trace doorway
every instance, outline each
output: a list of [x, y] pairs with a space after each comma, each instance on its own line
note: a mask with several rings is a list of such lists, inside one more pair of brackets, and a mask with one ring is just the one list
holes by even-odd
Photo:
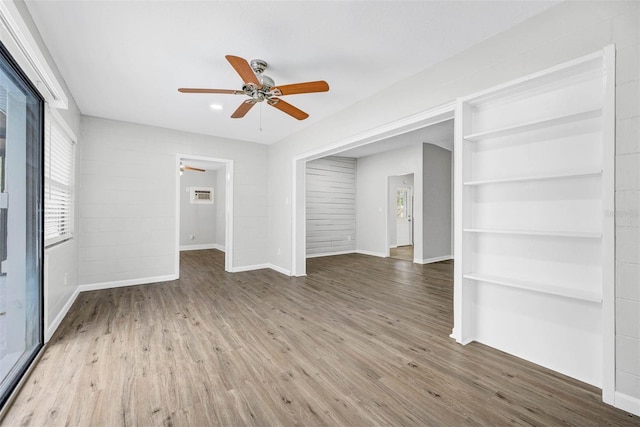
[[[454, 103], [450, 103], [395, 122], [390, 123], [330, 145], [330, 148], [322, 147], [316, 150], [302, 154], [294, 158], [292, 174], [293, 197], [291, 201], [293, 225], [291, 239], [292, 256], [291, 271], [291, 276], [306, 276], [306, 165], [308, 161], [338, 154], [347, 156], [347, 152], [351, 153], [349, 157], [359, 157], [350, 152], [373, 145], [377, 148], [390, 149], [405, 141], [411, 132], [423, 129], [449, 121], [454, 118]], [[449, 145], [451, 150], [453, 145], [453, 138], [447, 137], [447, 141], [443, 142], [436, 138], [429, 142], [436, 145]], [[381, 202], [375, 210], [379, 213], [384, 212], [387, 203], [383, 194]], [[379, 242], [380, 252], [385, 252], [389, 247], [383, 235]], [[416, 248], [418, 258], [422, 263], [422, 240], [417, 240], [420, 246]], [[422, 236], [422, 229], [416, 225], [415, 235]], [[422, 205], [417, 201], [416, 209], [422, 209]], [[413, 191], [418, 195], [423, 194], [417, 188]], [[358, 253], [369, 253], [365, 250], [358, 249]], [[420, 180], [416, 185], [423, 186]], [[284, 202], [289, 204], [288, 198]], [[386, 221], [383, 226], [389, 225]], [[391, 215], [383, 215], [387, 218]]]
[[413, 261], [414, 257], [414, 199], [413, 195], [414, 189], [414, 173], [409, 174], [388, 176], [388, 215], [389, 221], [387, 229], [388, 233], [389, 255], [392, 258]]
[[[176, 173], [176, 214], [175, 237], [175, 276], [179, 277], [180, 265], [180, 250], [217, 248], [225, 252], [225, 271], [233, 272], [233, 160], [181, 154], [177, 154], [175, 167]], [[189, 185], [186, 194], [181, 178], [186, 174], [198, 174], [202, 176], [207, 173], [216, 175], [211, 186]], [[214, 213], [206, 221], [222, 223], [220, 227], [202, 222], [199, 217], [206, 209], [215, 206], [220, 206], [223, 211]], [[196, 219], [195, 224], [187, 218], [183, 218], [183, 205], [191, 205], [191, 198], [194, 199], [192, 216]], [[201, 237], [210, 237], [218, 235], [217, 239], [203, 243], [197, 240]], [[203, 233], [193, 232], [197, 229]]]

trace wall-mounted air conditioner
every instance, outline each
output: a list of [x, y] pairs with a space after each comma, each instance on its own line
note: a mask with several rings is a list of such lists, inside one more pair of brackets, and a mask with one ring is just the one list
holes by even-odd
[[189, 191], [190, 193], [190, 204], [214, 204], [214, 189], [207, 187], [190, 187]]

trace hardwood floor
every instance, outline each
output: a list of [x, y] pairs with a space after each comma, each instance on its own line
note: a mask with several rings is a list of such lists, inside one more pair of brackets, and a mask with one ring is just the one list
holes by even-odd
[[413, 245], [408, 245], [406, 246], [401, 246], [394, 248], [390, 248], [390, 257], [396, 259], [400, 259], [407, 260], [413, 262], [414, 257], [413, 250], [414, 249]]
[[307, 278], [290, 278], [270, 270], [230, 274], [223, 272], [223, 254], [215, 250], [182, 252], [181, 277], [180, 281], [82, 293], [50, 342], [43, 357], [3, 421], [2, 425], [69, 426], [171, 425], [175, 426], [242, 425], [272, 426], [369, 425], [499, 426], [508, 425], [639, 426], [639, 419], [601, 403], [600, 390], [477, 343], [461, 346], [448, 337], [452, 326], [452, 262], [423, 265], [359, 255], [349, 255], [309, 259]]

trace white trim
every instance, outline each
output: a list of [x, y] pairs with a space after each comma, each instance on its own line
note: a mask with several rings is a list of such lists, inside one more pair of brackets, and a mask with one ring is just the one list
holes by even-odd
[[13, 1], [1, 1], [0, 6], [0, 32], [3, 42], [22, 69], [46, 100], [55, 108], [68, 109], [68, 98], [55, 74], [43, 54], [16, 6]]
[[291, 276], [291, 274], [290, 270], [285, 269], [281, 267], [277, 266], [273, 264], [268, 264], [270, 269], [271, 269], [279, 273], [289, 276]]
[[463, 334], [463, 317], [466, 321], [466, 314], [463, 312], [466, 307], [463, 303], [462, 294], [462, 283], [455, 278], [461, 278], [463, 273], [462, 266], [463, 252], [463, 235], [458, 224], [462, 223], [463, 217], [462, 200], [463, 202], [463, 185], [464, 179], [462, 170], [464, 165], [463, 158], [463, 139], [457, 136], [463, 134], [462, 118], [463, 112], [467, 107], [459, 99], [456, 108], [454, 124], [454, 129], [453, 172], [453, 212], [454, 234], [453, 238], [454, 258], [459, 261], [454, 263], [454, 276], [453, 309], [454, 319], [452, 331], [450, 337], [455, 339], [459, 343], [465, 345], [473, 340], [470, 334]]
[[450, 102], [434, 108], [415, 114], [406, 117], [343, 139], [328, 145], [320, 147], [294, 157], [294, 161], [301, 160], [307, 161], [339, 153], [346, 150], [362, 146], [374, 142], [400, 135], [405, 133], [449, 120], [454, 117], [453, 114], [455, 106], [455, 102]]
[[614, 395], [615, 402], [614, 406], [619, 409], [629, 412], [637, 416], [640, 416], [640, 398], [634, 397], [620, 392], [615, 390]]
[[357, 251], [351, 250], [347, 250], [349, 251], [328, 252], [315, 254], [307, 254], [306, 257], [307, 259], [312, 258], [322, 257], [329, 256], [339, 255], [352, 254], [356, 252]]
[[268, 263], [263, 263], [265, 264], [259, 264], [243, 266], [235, 267], [230, 272], [234, 273], [251, 271], [263, 269], [268, 269], [272, 267], [272, 265]]
[[[614, 398], [616, 369], [616, 341], [615, 320], [616, 316], [615, 279], [615, 215], [605, 215], [603, 220], [602, 239], [602, 335], [603, 341], [602, 368], [602, 398], [605, 403], [611, 403]], [[615, 45], [609, 45], [602, 50], [602, 56], [605, 78], [605, 84], [603, 101], [602, 134], [603, 149], [602, 156], [602, 208], [604, 212], [615, 213], [615, 68]]]
[[[291, 238], [292, 258], [291, 263], [293, 276], [306, 276], [306, 253], [305, 243], [306, 230], [305, 197], [305, 173], [306, 162], [312, 160], [338, 153], [345, 150], [362, 146], [374, 142], [389, 138], [432, 125], [454, 118], [455, 107], [456, 103], [452, 101], [443, 105], [429, 109], [340, 140], [331, 144], [319, 147], [294, 157], [292, 167], [292, 233]], [[381, 256], [377, 254], [373, 256]]]
[[90, 291], [107, 289], [131, 286], [152, 284], [157, 283], [171, 281], [179, 279], [177, 275], [166, 275], [153, 277], [131, 279], [118, 281], [104, 282], [80, 285], [78, 287], [79, 292], [83, 292]]
[[252, 271], [264, 269], [270, 269], [282, 274], [289, 276], [291, 276], [291, 272], [288, 270], [270, 263], [266, 263], [262, 264], [259, 264], [235, 267], [231, 273], [235, 273]]
[[414, 258], [413, 262], [419, 264], [427, 264], [439, 262], [454, 259], [453, 255], [446, 255], [444, 256], [436, 257], [425, 259], [420, 259]]
[[458, 101], [466, 102], [472, 99], [476, 101], [487, 96], [489, 99], [505, 90], [509, 90], [511, 87], [526, 83], [530, 81], [545, 77], [560, 71], [570, 69], [575, 66], [597, 60], [603, 57], [605, 49], [611, 48], [615, 45], [610, 45], [605, 48], [583, 56], [570, 60], [562, 62], [558, 64], [533, 73], [527, 74], [522, 76], [485, 89], [480, 91], [476, 92], [460, 97]]
[[60, 311], [56, 317], [47, 327], [45, 334], [44, 340], [45, 344], [48, 343], [55, 332], [58, 328], [62, 321], [66, 316], [71, 307], [77, 298], [80, 291], [77, 286], [73, 293], [69, 298]]
[[386, 254], [379, 252], [370, 251], [366, 250], [357, 250], [353, 252], [359, 254], [364, 255], [378, 257], [382, 258], [386, 258], [387, 256]]
[[179, 248], [180, 251], [205, 250], [208, 249], [214, 249], [218, 250], [222, 252], [225, 252], [225, 247], [222, 245], [215, 243], [211, 243], [213, 244], [205, 244], [185, 245], [181, 245]]
[[229, 159], [222, 159], [196, 155], [177, 153], [174, 169], [176, 178], [175, 183], [176, 187], [175, 226], [175, 249], [174, 272], [177, 279], [179, 275], [180, 251], [180, 202], [181, 198], [180, 183], [180, 176], [178, 172], [181, 160], [194, 160], [218, 163], [223, 163], [225, 166], [225, 234], [225, 272], [234, 272], [233, 265], [233, 199], [234, 161]]

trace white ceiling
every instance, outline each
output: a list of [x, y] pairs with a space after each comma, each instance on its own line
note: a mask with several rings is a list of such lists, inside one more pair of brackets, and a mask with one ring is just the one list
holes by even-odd
[[[323, 118], [334, 114], [396, 82], [429, 67], [546, 9], [558, 1], [307, 1], [87, 1], [25, 0], [38, 28], [83, 114], [268, 144], [275, 142]], [[224, 57], [228, 54], [265, 60], [270, 64], [266, 72], [278, 85], [324, 79], [330, 84], [330, 92], [288, 96], [285, 100], [311, 114], [307, 120], [298, 121], [263, 103], [256, 106], [242, 120], [229, 117], [245, 97], [236, 95], [179, 94], [177, 87], [241, 88], [241, 80]], [[210, 110], [210, 103], [222, 104], [223, 111]]]

